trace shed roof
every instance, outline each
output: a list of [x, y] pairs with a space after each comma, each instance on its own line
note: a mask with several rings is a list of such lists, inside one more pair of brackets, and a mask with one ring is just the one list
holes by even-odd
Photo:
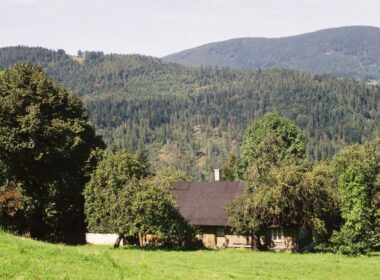
[[239, 195], [243, 193], [244, 187], [244, 182], [181, 182], [174, 185], [172, 191], [177, 201], [180, 212], [189, 223], [193, 225], [204, 226], [229, 226], [226, 205]]

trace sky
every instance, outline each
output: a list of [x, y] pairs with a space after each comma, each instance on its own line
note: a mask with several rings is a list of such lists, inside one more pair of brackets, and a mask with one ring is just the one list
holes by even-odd
[[52, 49], [62, 49], [71, 54], [76, 54], [78, 50], [89, 50], [128, 54], [135, 53], [160, 57], [186, 49], [207, 43], [241, 37], [280, 37], [305, 33], [327, 28], [352, 25], [366, 25], [380, 27], [380, 0], [0, 0], [0, 47], [17, 45], [40, 46]]

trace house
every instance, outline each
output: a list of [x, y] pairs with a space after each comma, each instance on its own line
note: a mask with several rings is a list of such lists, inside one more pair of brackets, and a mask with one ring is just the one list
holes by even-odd
[[[201, 240], [205, 247], [250, 247], [251, 242], [250, 237], [237, 235], [233, 233], [227, 217], [226, 205], [244, 192], [244, 182], [224, 182], [219, 180], [220, 176], [220, 172], [217, 168], [215, 171], [215, 182], [179, 182], [173, 186], [172, 192], [177, 202], [180, 212], [190, 224], [198, 227], [200, 231], [198, 238]], [[260, 243], [270, 250], [297, 250], [301, 249], [305, 246], [310, 245], [312, 241], [312, 237], [310, 229], [294, 225], [285, 227], [273, 226], [266, 229], [260, 237]]]
[[[251, 245], [251, 237], [238, 235], [234, 234], [228, 220], [227, 207], [228, 203], [232, 201], [244, 192], [245, 182], [228, 182], [220, 181], [220, 171], [215, 169], [215, 182], [178, 182], [172, 187], [171, 191], [178, 204], [179, 210], [183, 217], [192, 225], [196, 226], [199, 230], [198, 240], [201, 240], [204, 246], [210, 248], [243, 247], [249, 248]], [[312, 243], [312, 237], [311, 230], [304, 227], [300, 227], [295, 223], [285, 227], [273, 225], [265, 229], [260, 236], [260, 245], [269, 250], [287, 250], [296, 251], [308, 246]], [[87, 233], [86, 236], [87, 243], [94, 244], [113, 244], [118, 237], [118, 234]], [[158, 240], [152, 235], [149, 234], [144, 237], [143, 244], [155, 244]]]
[[241, 247], [250, 246], [249, 240], [244, 236], [231, 235], [226, 208], [227, 204], [243, 192], [244, 188], [244, 184], [240, 182], [223, 182], [217, 181], [215, 182], [181, 182], [174, 185], [172, 192], [177, 201], [180, 213], [190, 224], [198, 227], [201, 233], [199, 237], [206, 247]]

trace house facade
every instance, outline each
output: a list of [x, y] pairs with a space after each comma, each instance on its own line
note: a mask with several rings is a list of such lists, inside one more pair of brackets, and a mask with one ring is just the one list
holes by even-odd
[[[238, 235], [234, 234], [228, 220], [226, 205], [244, 192], [244, 182], [226, 182], [216, 181], [214, 182], [179, 182], [173, 186], [172, 192], [177, 202], [180, 212], [190, 224], [198, 227], [200, 232], [198, 237], [202, 242], [205, 247], [211, 248], [234, 247], [251, 247], [251, 242], [250, 237]], [[294, 225], [285, 227], [273, 226], [264, 230], [260, 236], [259, 241], [261, 246], [269, 250], [285, 250], [296, 251], [308, 246], [312, 243], [312, 237], [310, 229]]]

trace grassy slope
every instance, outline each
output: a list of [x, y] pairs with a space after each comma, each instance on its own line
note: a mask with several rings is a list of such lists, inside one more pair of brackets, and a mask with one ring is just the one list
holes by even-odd
[[252, 252], [245, 250], [224, 250], [183, 252], [158, 250], [154, 251], [135, 249], [124, 249], [114, 250], [105, 246], [82, 246], [72, 247], [60, 245], [53, 245], [15, 237], [0, 232], [0, 279], [7, 279], [235, 279], [367, 279], [380, 279], [380, 254], [369, 257], [350, 258], [331, 254], [304, 254], [272, 253]]

